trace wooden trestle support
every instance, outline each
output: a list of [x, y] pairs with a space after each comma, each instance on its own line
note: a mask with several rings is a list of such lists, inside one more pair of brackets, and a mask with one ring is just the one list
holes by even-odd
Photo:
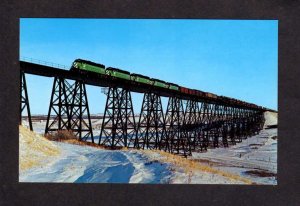
[[109, 147], [112, 149], [125, 146], [126, 147], [133, 147], [135, 144], [135, 138], [136, 132], [135, 123], [135, 119], [130, 91], [129, 90], [113, 87], [108, 89], [107, 98], [103, 120], [98, 144], [104, 145]]

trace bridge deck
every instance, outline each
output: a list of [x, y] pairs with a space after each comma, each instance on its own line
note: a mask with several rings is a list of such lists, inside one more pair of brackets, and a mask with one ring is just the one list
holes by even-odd
[[[209, 98], [204, 96], [200, 97], [196, 97], [192, 95], [182, 93], [178, 91], [166, 89], [149, 85], [142, 84], [131, 81], [111, 78], [110, 76], [96, 77], [87, 76], [74, 72], [67, 70], [60, 69], [55, 67], [38, 64], [25, 61], [20, 61], [20, 67], [22, 71], [29, 74], [50, 77], [65, 78], [63, 79], [76, 80], [83, 81], [85, 84], [90, 85], [104, 87], [117, 87], [127, 89], [131, 91], [140, 93], [153, 92], [165, 97], [172, 97], [176, 96], [186, 100], [192, 100], [210, 103], [217, 104], [232, 106], [238, 108], [253, 109], [253, 108], [245, 106], [238, 105], [222, 101], [218, 99]], [[258, 110], [257, 108], [254, 110]]]

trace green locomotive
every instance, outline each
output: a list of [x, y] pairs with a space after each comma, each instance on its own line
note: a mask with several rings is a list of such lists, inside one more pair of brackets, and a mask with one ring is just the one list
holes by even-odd
[[168, 83], [169, 87], [169, 89], [179, 91], [179, 85], [172, 83]]
[[151, 81], [152, 81], [152, 85], [154, 85], [154, 86], [163, 88], [168, 89], [168, 84], [164, 81], [152, 78]]
[[130, 72], [115, 68], [109, 67], [108, 67], [105, 72], [106, 75], [116, 78], [127, 79], [125, 80], [130, 80]]
[[105, 66], [101, 64], [99, 64], [92, 62], [80, 59], [77, 59], [73, 62], [71, 70], [75, 70], [83, 72], [92, 72], [100, 74], [104, 74], [105, 76]]
[[130, 75], [131, 79], [131, 81], [135, 81], [136, 82], [146, 84], [150, 84], [148, 85], [152, 84], [151, 79], [149, 77], [138, 74], [134, 74], [134, 73]]

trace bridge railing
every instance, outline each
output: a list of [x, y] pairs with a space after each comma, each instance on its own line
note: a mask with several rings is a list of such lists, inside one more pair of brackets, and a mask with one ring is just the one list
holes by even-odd
[[64, 65], [51, 62], [49, 62], [45, 61], [32, 58], [26, 57], [21, 56], [20, 59], [20, 61], [28, 62], [42, 65], [46, 66], [50, 66], [51, 67], [63, 69], [67, 70], [70, 69], [70, 66], [68, 66]]

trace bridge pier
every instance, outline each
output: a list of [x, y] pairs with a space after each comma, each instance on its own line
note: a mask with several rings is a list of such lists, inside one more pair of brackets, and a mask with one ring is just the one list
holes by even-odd
[[28, 119], [29, 125], [30, 130], [32, 131], [33, 129], [32, 125], [31, 114], [30, 110], [28, 94], [27, 89], [25, 74], [25, 72], [21, 70], [20, 73], [20, 117], [19, 124], [22, 125], [22, 113], [25, 109], [26, 107]]
[[233, 120], [234, 134], [234, 140], [235, 144], [241, 142], [241, 140], [239, 134], [240, 130], [239, 132], [239, 110], [238, 108], [234, 108], [233, 110], [234, 122]]
[[[75, 136], [77, 136], [80, 141], [82, 140], [86, 141], [90, 136], [93, 143], [94, 141], [91, 122], [90, 117], [89, 109], [85, 84], [81, 81], [76, 80], [74, 84], [70, 84], [66, 79], [59, 77], [55, 77], [54, 79], [50, 102], [47, 119], [45, 130], [45, 134], [51, 133], [60, 130], [71, 130]], [[83, 119], [87, 117], [87, 122]]]
[[215, 105], [211, 103], [207, 103], [209, 104], [206, 104], [205, 112], [206, 118], [205, 127], [206, 135], [207, 147], [211, 146], [212, 147], [217, 147], [218, 145], [218, 139], [216, 135], [216, 131], [215, 130], [216, 126], [214, 121], [215, 121], [216, 110], [215, 109]]
[[244, 119], [245, 115], [245, 111], [241, 108], [239, 108], [239, 138], [242, 142], [243, 139], [245, 139], [244, 131], [245, 117]]
[[223, 110], [221, 119], [222, 123], [222, 143], [224, 147], [228, 147], [229, 145], [229, 126], [228, 121], [229, 113], [229, 109], [228, 105], [222, 105]]
[[[70, 102], [70, 96], [72, 92], [72, 85], [69, 84], [64, 78], [56, 77], [54, 79], [51, 97], [50, 102], [47, 119], [45, 130], [45, 134], [60, 130], [68, 130], [71, 128], [70, 119], [70, 114], [69, 110]], [[51, 120], [52, 111], [55, 114], [54, 119]]]
[[166, 142], [166, 137], [165, 118], [163, 112], [161, 101], [161, 97], [155, 93], [149, 92], [144, 94], [144, 96], [137, 129], [135, 147], [138, 148], [161, 149], [161, 142]]
[[172, 153], [176, 153], [178, 154], [183, 152], [186, 151], [187, 144], [187, 140], [183, 137], [181, 128], [183, 124], [184, 120], [184, 113], [183, 104], [181, 99], [177, 97], [170, 97], [168, 101], [167, 109], [166, 114], [166, 141], [162, 143], [162, 145], [165, 149], [167, 151]]
[[249, 137], [251, 136], [253, 131], [252, 130], [253, 122], [252, 124], [253, 119], [252, 121], [253, 115], [253, 111], [249, 110], [248, 109], [247, 116], [247, 121], [246, 119], [247, 123], [247, 128], [246, 126], [247, 136]]
[[258, 134], [261, 129], [263, 129], [264, 122], [265, 120], [264, 121], [264, 116], [263, 112], [259, 111], [253, 111], [253, 116], [252, 120], [253, 124], [253, 134]]
[[221, 145], [225, 147], [229, 146], [228, 145], [226, 135], [227, 135], [227, 131], [224, 122], [225, 113], [225, 109], [224, 105], [223, 105], [216, 103], [214, 105], [214, 110], [215, 110], [212, 122], [213, 122], [214, 128], [213, 127], [214, 133], [214, 147], [218, 147]]
[[183, 131], [182, 130], [183, 134], [181, 134], [185, 136], [185, 138], [183, 139], [187, 140], [187, 144], [188, 144], [187, 148], [184, 152], [184, 155], [191, 155], [191, 151], [194, 150], [195, 150], [196, 147], [195, 142], [196, 144], [197, 132], [197, 113], [199, 113], [199, 108], [197, 102], [193, 100], [187, 100], [186, 109], [185, 108], [183, 127], [182, 125]]
[[228, 127], [227, 127], [229, 131], [228, 134], [229, 132], [229, 142], [227, 142], [234, 145], [236, 144], [235, 139], [235, 127], [234, 123], [235, 119], [234, 114], [234, 108], [230, 106], [228, 109], [229, 110], [228, 113], [228, 118], [227, 123]]
[[[72, 130], [75, 135], [78, 136], [80, 141], [82, 140], [86, 142], [89, 136], [94, 144], [94, 139], [91, 122], [87, 96], [85, 84], [81, 81], [76, 81], [73, 86], [72, 85], [73, 90], [70, 95], [71, 99], [69, 97], [68, 101], [71, 102], [68, 106], [69, 111], [68, 128]], [[84, 118], [87, 118], [87, 122], [86, 122]]]
[[213, 146], [215, 147], [219, 147], [220, 145], [220, 137], [222, 137], [222, 132], [223, 134], [222, 128], [222, 124], [221, 119], [223, 114], [223, 110], [222, 106], [216, 103], [215, 103], [211, 106], [213, 106], [213, 113], [211, 121], [212, 121], [213, 139]]
[[112, 148], [121, 147], [125, 146], [126, 147], [134, 145], [136, 140], [135, 138], [136, 132], [135, 117], [134, 115], [132, 101], [130, 92], [129, 90], [113, 87], [108, 90], [106, 105], [99, 139], [99, 144], [108, 146]]
[[242, 127], [242, 137], [243, 139], [247, 139], [249, 137], [248, 126], [249, 111], [250, 110], [246, 109], [241, 110], [243, 111]]
[[201, 129], [199, 133], [200, 137], [202, 140], [202, 147], [206, 150], [209, 145], [209, 132], [208, 128], [210, 120], [210, 108], [208, 103], [206, 102], [202, 102], [200, 110], [200, 120], [202, 127], [201, 125]]
[[[200, 148], [200, 151], [206, 150], [207, 146], [207, 143], [205, 137], [205, 133], [204, 129], [205, 125], [205, 115], [204, 108], [206, 104], [205, 102], [197, 102], [197, 108], [198, 106], [197, 113], [197, 120], [196, 118], [197, 126], [196, 133], [195, 144], [195, 148], [194, 148], [197, 152]], [[200, 108], [199, 106], [200, 103]]]

